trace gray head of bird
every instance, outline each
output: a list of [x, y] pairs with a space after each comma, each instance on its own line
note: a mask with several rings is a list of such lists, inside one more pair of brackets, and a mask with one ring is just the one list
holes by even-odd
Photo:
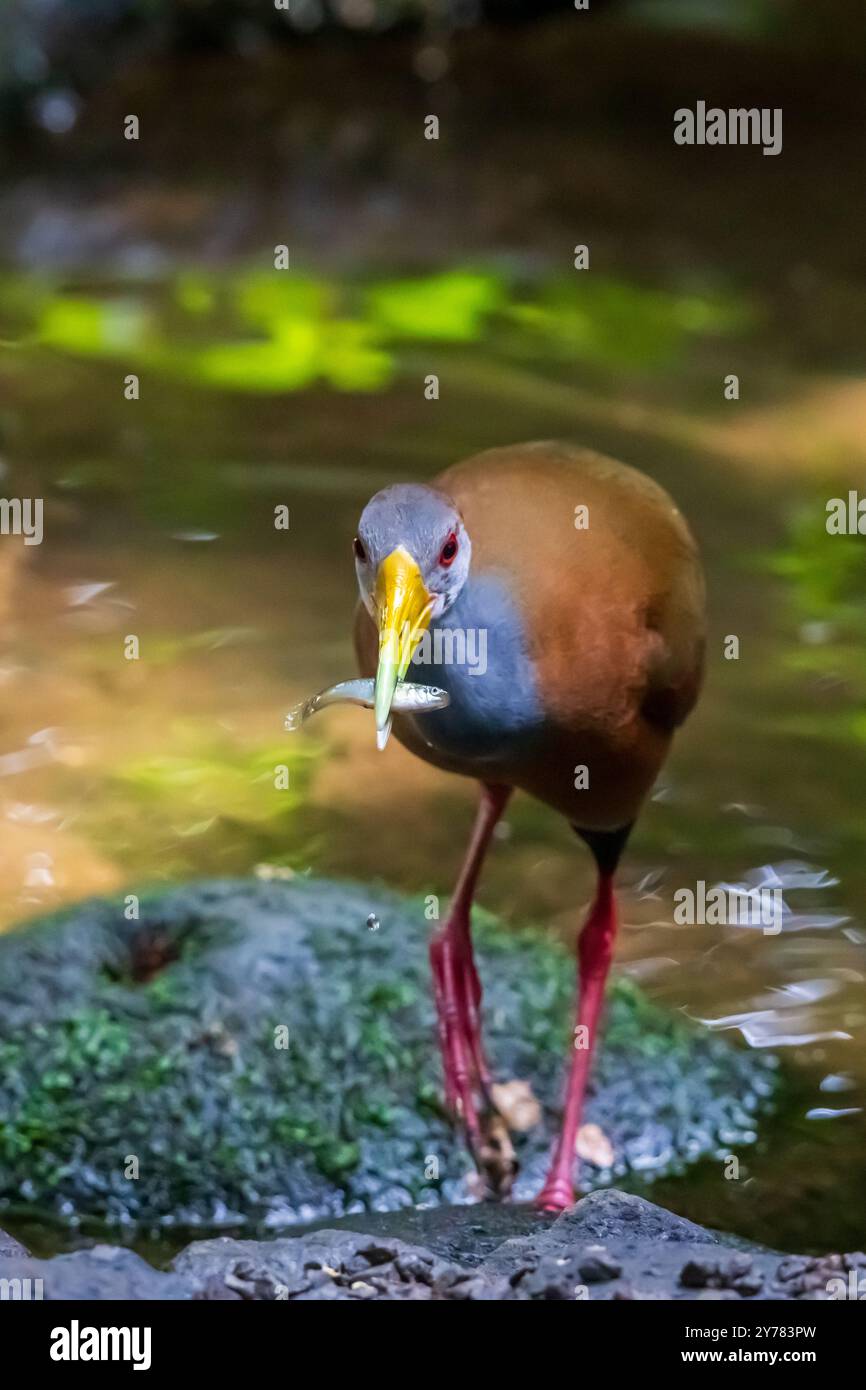
[[414, 653], [432, 619], [438, 619], [451, 608], [467, 580], [471, 559], [471, 542], [461, 516], [453, 501], [441, 492], [422, 484], [393, 485], [377, 493], [367, 504], [361, 516], [354, 542], [355, 565], [361, 599], [377, 625], [379, 637], [377, 674], [375, 680], [374, 709], [379, 747], [384, 747], [390, 729], [391, 707], [397, 682], [403, 680]]

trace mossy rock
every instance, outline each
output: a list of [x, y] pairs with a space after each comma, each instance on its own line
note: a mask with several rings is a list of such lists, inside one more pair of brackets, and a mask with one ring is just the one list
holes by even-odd
[[[93, 900], [0, 938], [0, 1207], [74, 1222], [85, 1219], [150, 1228], [235, 1225], [274, 1227], [353, 1211], [466, 1199], [468, 1158], [442, 1110], [423, 907], [372, 887], [308, 879], [292, 881], [209, 881], [142, 899], [139, 920], [126, 920], [122, 901]], [[632, 1173], [669, 1173], [695, 1159], [755, 1140], [756, 1121], [775, 1089], [772, 1059], [735, 1049], [652, 1006], [635, 986], [620, 980], [611, 989], [605, 1035], [587, 1116], [610, 1136], [617, 1158], [610, 1173], [584, 1166], [584, 1186]], [[518, 1198], [538, 1188], [556, 1126], [571, 1017], [574, 970], [569, 954], [536, 933], [505, 931], [482, 913], [477, 934], [488, 1048], [498, 1078], [529, 1080], [544, 1109], [543, 1123], [519, 1141]]]

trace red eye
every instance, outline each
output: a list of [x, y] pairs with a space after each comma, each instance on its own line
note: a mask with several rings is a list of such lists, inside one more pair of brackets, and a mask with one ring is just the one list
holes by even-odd
[[355, 537], [353, 544], [353, 549], [355, 557], [362, 563], [366, 561], [367, 556], [365, 548], [359, 537]]
[[439, 564], [444, 567], [449, 567], [452, 563], [458, 551], [458, 543], [455, 533], [451, 532], [441, 551], [439, 559]]

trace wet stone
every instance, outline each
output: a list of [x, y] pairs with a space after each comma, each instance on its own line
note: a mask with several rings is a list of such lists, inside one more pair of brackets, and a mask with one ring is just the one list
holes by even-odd
[[606, 1250], [602, 1249], [595, 1251], [589, 1251], [579, 1264], [579, 1274], [586, 1283], [602, 1282], [618, 1278], [622, 1271], [622, 1265], [610, 1256]]
[[[0, 1043], [9, 1059], [0, 1071], [0, 1108], [9, 1129], [8, 1159], [0, 1169], [0, 1210], [25, 1198], [35, 1216], [70, 1222], [84, 1216], [125, 1230], [228, 1226], [251, 1234], [336, 1218], [360, 1207], [371, 1213], [466, 1201], [471, 1163], [443, 1108], [423, 905], [375, 889], [377, 930], [368, 930], [370, 887], [322, 880], [208, 881], [141, 898], [140, 920], [125, 919], [122, 899], [94, 900], [0, 937]], [[737, 1049], [652, 1005], [632, 982], [613, 984], [586, 1118], [608, 1137], [615, 1155], [612, 1171], [582, 1165], [583, 1187], [636, 1173], [665, 1172], [705, 1155], [729, 1152], [720, 1136], [754, 1134], [777, 1086], [773, 1058]], [[487, 1045], [497, 1078], [528, 1082], [540, 1105], [541, 1123], [514, 1138], [520, 1169], [513, 1196], [528, 1201], [540, 1188], [558, 1121], [573, 1004], [573, 963], [569, 953], [529, 931], [503, 930], [482, 916], [477, 932]], [[128, 1179], [122, 1154], [138, 1157], [138, 1178]], [[33, 1134], [27, 1115], [48, 1116], [43, 1132]]]
[[744, 1296], [751, 1296], [759, 1292], [763, 1284], [763, 1275], [755, 1269], [753, 1259], [744, 1254], [737, 1254], [723, 1260], [713, 1259], [690, 1260], [684, 1265], [680, 1274], [680, 1283], [684, 1288], [718, 1290], [731, 1290]]
[[[653, 1204], [613, 1189], [585, 1197], [573, 1210], [551, 1221], [526, 1207], [511, 1212], [511, 1235], [504, 1223], [494, 1237], [486, 1227], [487, 1253], [471, 1268], [465, 1261], [478, 1253], [477, 1222], [470, 1207], [418, 1214], [426, 1219], [448, 1217], [451, 1248], [465, 1252], [460, 1258], [443, 1259], [434, 1251], [381, 1229], [376, 1237], [346, 1228], [315, 1231], [263, 1241], [223, 1237], [191, 1243], [175, 1258], [169, 1271], [156, 1271], [131, 1251], [104, 1246], [44, 1261], [11, 1254], [0, 1265], [4, 1278], [41, 1278], [46, 1299], [150, 1299], [253, 1301], [645, 1301], [657, 1300], [832, 1299], [830, 1278], [858, 1279], [859, 1252], [818, 1257], [781, 1256], [775, 1251], [737, 1249], [733, 1239], [698, 1227]], [[581, 1229], [605, 1230], [605, 1241], [587, 1240]], [[381, 1216], [381, 1224], [401, 1220], [401, 1212]], [[427, 1226], [438, 1245], [442, 1243], [441, 1230]]]

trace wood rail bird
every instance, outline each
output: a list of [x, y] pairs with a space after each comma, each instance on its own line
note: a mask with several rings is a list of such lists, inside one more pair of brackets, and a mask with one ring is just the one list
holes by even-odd
[[471, 1151], [494, 1188], [507, 1192], [512, 1177], [492, 1159], [486, 1140], [491, 1080], [480, 1034], [481, 988], [473, 956], [469, 915], [485, 851], [513, 788], [521, 789], [565, 816], [595, 856], [598, 889], [577, 943], [579, 975], [576, 1023], [560, 1136], [537, 1204], [556, 1211], [573, 1203], [576, 1142], [617, 925], [613, 877], [636, 816], [662, 765], [674, 731], [694, 705], [701, 684], [704, 642], [704, 585], [697, 551], [689, 529], [668, 494], [645, 474], [603, 456], [558, 442], [537, 442], [485, 451], [447, 470], [430, 485], [398, 484], [376, 493], [362, 513], [353, 545], [360, 600], [354, 626], [360, 674], [373, 677], [378, 746], [384, 747], [391, 726], [393, 693], [398, 680], [426, 680], [425, 667], [414, 660], [433, 635], [486, 633], [486, 663], [452, 660], [459, 643], [443, 641], [434, 680], [450, 694], [449, 707], [421, 716], [393, 715], [395, 736], [413, 753], [444, 770], [476, 778], [481, 787], [480, 807], [445, 925], [431, 938], [430, 954], [447, 1104], [463, 1124]]

